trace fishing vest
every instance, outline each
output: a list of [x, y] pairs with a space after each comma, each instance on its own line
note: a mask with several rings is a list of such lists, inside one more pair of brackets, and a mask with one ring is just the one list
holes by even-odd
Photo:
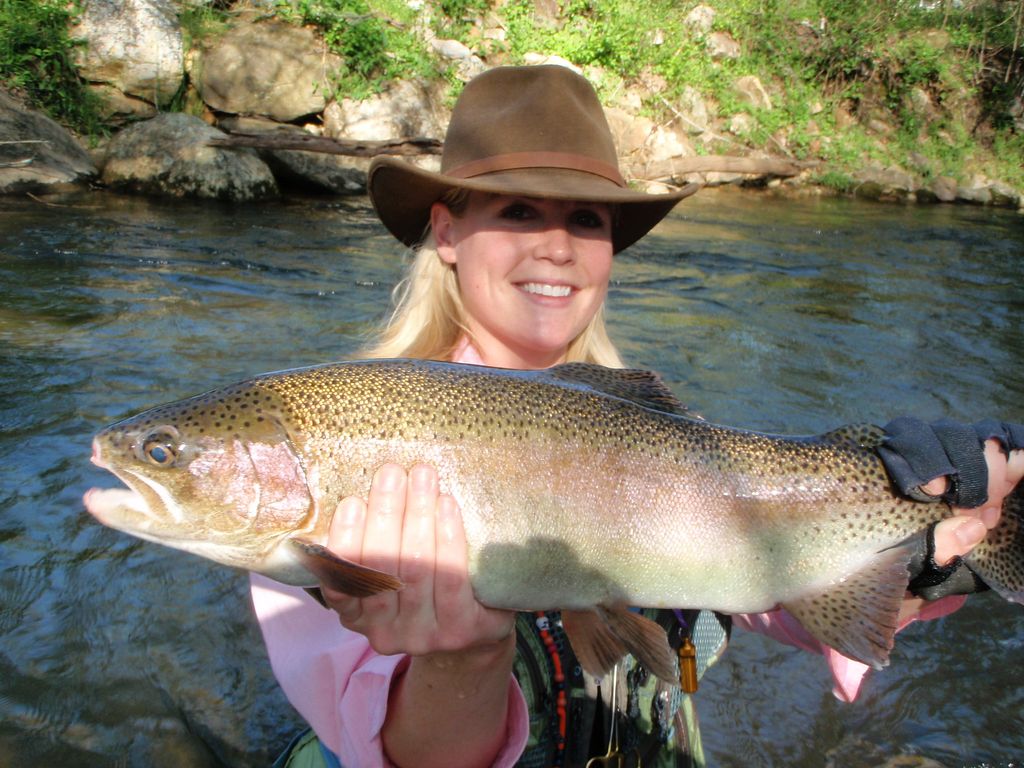
[[[612, 702], [612, 676], [599, 680], [582, 671], [562, 630], [559, 611], [520, 614], [516, 617], [517, 651], [513, 669], [526, 701], [530, 719], [528, 743], [517, 765], [523, 768], [584, 768], [590, 759], [608, 754], [613, 715], [616, 719], [617, 751], [623, 755], [622, 762], [610, 761], [611, 765], [638, 766], [645, 768], [699, 768], [704, 762], [693, 698], [683, 693], [680, 687], [657, 679], [631, 656], [621, 662], [615, 687], [617, 706]], [[672, 647], [677, 649], [688, 636], [695, 647], [698, 678], [719, 658], [727, 644], [732, 622], [728, 616], [707, 611], [684, 611], [679, 618], [674, 611], [647, 609], [641, 612], [665, 627]]]

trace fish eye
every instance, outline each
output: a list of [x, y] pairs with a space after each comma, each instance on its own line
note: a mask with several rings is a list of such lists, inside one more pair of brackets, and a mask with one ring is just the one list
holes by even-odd
[[143, 459], [149, 463], [159, 467], [168, 467], [174, 464], [178, 455], [177, 439], [179, 435], [166, 431], [156, 431], [148, 435], [142, 443], [140, 452]]

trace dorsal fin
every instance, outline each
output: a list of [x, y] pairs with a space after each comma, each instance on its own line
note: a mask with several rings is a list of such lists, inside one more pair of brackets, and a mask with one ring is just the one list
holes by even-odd
[[871, 424], [853, 424], [840, 427], [820, 435], [817, 439], [823, 442], [860, 448], [869, 449], [877, 448], [884, 441], [886, 433], [881, 427]]
[[671, 390], [665, 385], [657, 374], [651, 371], [636, 369], [616, 369], [588, 363], [566, 363], [546, 369], [543, 373], [561, 382], [580, 385], [608, 395], [633, 402], [643, 407], [675, 414], [698, 418], [690, 409], [679, 401]]

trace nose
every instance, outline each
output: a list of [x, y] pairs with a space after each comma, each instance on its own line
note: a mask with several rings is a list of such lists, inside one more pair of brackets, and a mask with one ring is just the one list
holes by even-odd
[[571, 263], [576, 257], [575, 244], [572, 236], [564, 225], [557, 224], [546, 228], [541, 234], [537, 252], [538, 257], [546, 259], [557, 264]]

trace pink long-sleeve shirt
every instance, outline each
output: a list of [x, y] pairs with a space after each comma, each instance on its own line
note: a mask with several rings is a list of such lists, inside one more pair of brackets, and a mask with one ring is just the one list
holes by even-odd
[[[383, 656], [373, 651], [365, 637], [342, 627], [335, 612], [324, 608], [300, 588], [286, 586], [254, 573], [251, 578], [253, 603], [274, 674], [290, 702], [313, 729], [323, 744], [340, 758], [341, 765], [374, 768], [388, 766], [381, 738], [392, 681], [409, 663], [406, 655]], [[824, 656], [832, 672], [834, 694], [843, 701], [853, 702], [869, 668], [814, 640], [794, 618], [782, 609], [765, 613], [733, 616], [735, 625]], [[505, 743], [494, 764], [495, 768], [513, 767], [525, 747], [528, 735], [529, 717], [524, 697], [513, 676], [508, 685], [509, 701]], [[966, 598], [952, 596], [926, 605], [920, 614], [901, 623], [900, 629], [915, 620], [937, 618], [958, 609]], [[452, 357], [457, 362], [484, 364], [475, 349], [465, 342]]]

